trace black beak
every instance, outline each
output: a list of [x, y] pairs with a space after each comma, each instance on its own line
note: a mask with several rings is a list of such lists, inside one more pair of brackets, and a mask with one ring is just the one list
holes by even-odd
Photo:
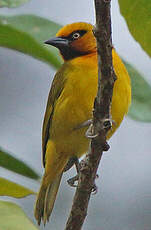
[[54, 37], [56, 38], [51, 38], [51, 39], [44, 42], [46, 44], [51, 45], [58, 48], [64, 48], [69, 46], [69, 42], [66, 38], [58, 37]]

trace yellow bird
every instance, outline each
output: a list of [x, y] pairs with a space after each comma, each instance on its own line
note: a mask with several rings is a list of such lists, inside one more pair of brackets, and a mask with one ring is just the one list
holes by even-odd
[[[89, 141], [85, 135], [87, 127], [80, 125], [92, 118], [92, 112], [94, 100], [97, 93], [97, 83], [98, 75], [96, 39], [93, 34], [93, 26], [90, 24], [82, 22], [65, 25], [56, 35], [56, 37], [49, 40], [46, 43], [58, 48], [64, 60], [64, 63], [55, 76], [50, 90], [43, 125], [42, 139], [43, 159], [45, 170], [35, 207], [35, 217], [39, 225], [42, 218], [44, 224], [48, 221], [53, 208], [59, 186], [63, 171], [69, 160], [75, 157], [79, 158], [88, 151]], [[112, 118], [115, 122], [111, 131], [107, 134], [108, 140], [119, 126], [128, 110], [131, 100], [131, 85], [129, 76], [125, 67], [114, 48], [112, 51], [113, 64], [117, 79], [114, 86], [111, 111]]]

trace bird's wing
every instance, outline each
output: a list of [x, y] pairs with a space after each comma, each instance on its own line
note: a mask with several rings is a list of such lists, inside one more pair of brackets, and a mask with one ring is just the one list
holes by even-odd
[[43, 164], [45, 168], [45, 155], [47, 142], [49, 138], [49, 132], [52, 118], [55, 105], [55, 104], [61, 93], [64, 87], [65, 79], [63, 74], [63, 70], [61, 71], [62, 68], [57, 72], [53, 80], [49, 94], [46, 109], [43, 123], [42, 136], [42, 144], [43, 160]]

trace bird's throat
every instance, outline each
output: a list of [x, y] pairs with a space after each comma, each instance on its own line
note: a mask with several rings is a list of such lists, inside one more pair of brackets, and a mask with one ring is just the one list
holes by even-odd
[[70, 47], [62, 47], [59, 49], [62, 56], [65, 61], [71, 60], [71, 59], [85, 55], [89, 54], [87, 53], [89, 52], [81, 52]]

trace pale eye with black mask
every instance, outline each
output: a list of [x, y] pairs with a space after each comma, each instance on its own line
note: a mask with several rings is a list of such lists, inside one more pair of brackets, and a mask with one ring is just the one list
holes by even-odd
[[81, 36], [80, 33], [77, 32], [72, 35], [73, 40], [75, 40], [79, 38]]
[[79, 31], [74, 31], [73, 33], [68, 36], [69, 41], [72, 41], [77, 40], [84, 35], [87, 31], [85, 30], [77, 30]]

